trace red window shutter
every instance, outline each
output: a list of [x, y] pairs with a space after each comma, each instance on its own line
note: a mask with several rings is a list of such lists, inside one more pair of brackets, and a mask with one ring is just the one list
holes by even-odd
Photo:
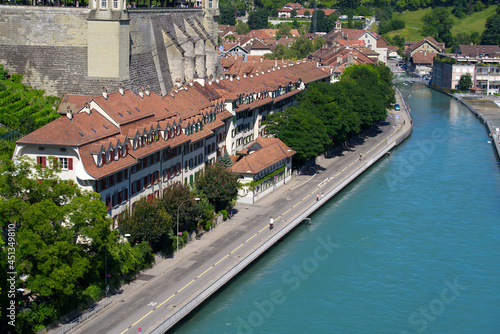
[[42, 179], [38, 179], [38, 184], [41, 184], [42, 183]]
[[181, 165], [180, 161], [177, 165], [177, 173], [180, 173], [181, 169]]
[[150, 185], [153, 185], [155, 182], [155, 176], [154, 174], [150, 174]]
[[73, 170], [73, 160], [72, 158], [68, 158], [68, 170]]
[[128, 200], [128, 189], [124, 189], [123, 192], [123, 198], [125, 201]]
[[170, 179], [171, 174], [170, 167], [167, 171], [167, 179]]
[[111, 210], [111, 200], [108, 194], [108, 197], [106, 199], [106, 206], [108, 211]]
[[147, 201], [150, 202], [153, 200], [153, 194], [149, 194], [151, 195], [147, 195]]
[[46, 157], [41, 157], [41, 163], [40, 163], [43, 169], [44, 168], [46, 167]]
[[102, 165], [105, 165], [107, 162], [106, 157], [106, 153], [102, 153]]
[[117, 183], [120, 183], [122, 180], [122, 172], [118, 172], [117, 175]]

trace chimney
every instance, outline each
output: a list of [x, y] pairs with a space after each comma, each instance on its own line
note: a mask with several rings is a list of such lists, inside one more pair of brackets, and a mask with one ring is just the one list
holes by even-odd
[[243, 79], [244, 77], [246, 80], [247, 76], [245, 72], [243, 75]]
[[72, 120], [73, 116], [73, 114], [71, 109], [68, 105], [66, 115], [69, 120]]
[[240, 76], [238, 75], [237, 74], [236, 78], [239, 82], [240, 79]]
[[139, 96], [142, 98], [144, 98], [144, 90], [142, 86], [139, 88]]
[[149, 85], [146, 85], [145, 90], [145, 94], [148, 96], [150, 96], [150, 89]]
[[104, 87], [102, 89], [102, 95], [107, 101], [108, 96], [107, 89], [108, 88]]
[[88, 102], [86, 103], [85, 104], [83, 108], [83, 112], [84, 111], [88, 114], [90, 115], [91, 111], [90, 110], [90, 106]]
[[263, 76], [265, 72], [264, 71], [263, 69], [261, 72], [261, 73]]
[[253, 78], [253, 74], [250, 74], [250, 78]]
[[233, 81], [233, 77], [231, 75], [229, 78], [232, 83]]
[[124, 95], [124, 87], [123, 83], [120, 83], [119, 88], [119, 92], [123, 97]]
[[260, 63], [263, 63], [263, 57], [260, 58]]

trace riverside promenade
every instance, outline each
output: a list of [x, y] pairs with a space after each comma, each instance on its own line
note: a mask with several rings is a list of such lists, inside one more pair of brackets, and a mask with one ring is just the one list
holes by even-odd
[[456, 99], [460, 101], [483, 122], [492, 140], [492, 142], [498, 158], [500, 158], [500, 131], [496, 131], [500, 128], [500, 97], [487, 96], [486, 98], [466, 97], [462, 98], [455, 96]]
[[[396, 98], [401, 107], [401, 111], [390, 110], [386, 120], [369, 129], [366, 133], [352, 140], [344, 150], [334, 153], [330, 156], [318, 158], [316, 165], [311, 167], [306, 173], [296, 176], [273, 193], [261, 198], [254, 204], [237, 204], [233, 211], [233, 217], [219, 225], [200, 239], [190, 243], [176, 253], [174, 257], [161, 260], [150, 269], [146, 270], [131, 283], [124, 286], [110, 297], [111, 304], [106, 308], [71, 330], [60, 327], [49, 333], [110, 333], [114, 334], [133, 333], [164, 333], [170, 328], [279, 240], [358, 176], [410, 135], [413, 127], [410, 113], [401, 97], [397, 93]], [[323, 251], [333, 251], [330, 239], [326, 238], [320, 242]], [[270, 216], [274, 218], [274, 229], [269, 229]], [[320, 194], [319, 201], [316, 194]]]

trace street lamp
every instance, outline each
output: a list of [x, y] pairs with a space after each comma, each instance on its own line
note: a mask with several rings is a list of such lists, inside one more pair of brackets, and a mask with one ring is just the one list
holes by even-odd
[[[185, 203], [191, 200], [189, 199], [180, 203], [177, 210], [177, 234], [176, 238], [177, 244], [177, 252], [178, 254], [179, 247], [178, 247], [179, 229], [179, 215], [180, 207]], [[193, 200], [198, 201], [201, 199], [197, 197]]]

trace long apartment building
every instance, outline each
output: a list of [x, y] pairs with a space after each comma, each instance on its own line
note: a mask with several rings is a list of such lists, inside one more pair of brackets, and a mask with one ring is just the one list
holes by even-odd
[[100, 96], [78, 95], [65, 95], [58, 110], [63, 116], [17, 141], [14, 156], [28, 156], [44, 167], [54, 162], [48, 157], [54, 157], [61, 168], [60, 177], [74, 182], [84, 189], [98, 192], [105, 203], [109, 213], [115, 223], [118, 215], [127, 209], [131, 211], [134, 203], [142, 197], [153, 198], [162, 196], [164, 189], [173, 182], [192, 183], [205, 165], [216, 161], [227, 151], [231, 156], [246, 148], [255, 138], [265, 135], [261, 122], [268, 114], [282, 110], [294, 103], [295, 96], [311, 82], [320, 81], [328, 82], [330, 74], [318, 69], [311, 63], [300, 63], [292, 66], [278, 67], [254, 75], [188, 83], [164, 96], [160, 96], [146, 88], [141, 88], [137, 94], [122, 88], [117, 92], [109, 92], [104, 88]]
[[497, 45], [460, 45], [454, 54], [440, 54], [434, 58], [432, 84], [442, 89], [449, 90], [458, 89], [461, 76], [468, 73], [472, 76], [473, 90], [477, 91], [481, 91], [489, 95], [495, 94], [500, 92], [500, 47]]

